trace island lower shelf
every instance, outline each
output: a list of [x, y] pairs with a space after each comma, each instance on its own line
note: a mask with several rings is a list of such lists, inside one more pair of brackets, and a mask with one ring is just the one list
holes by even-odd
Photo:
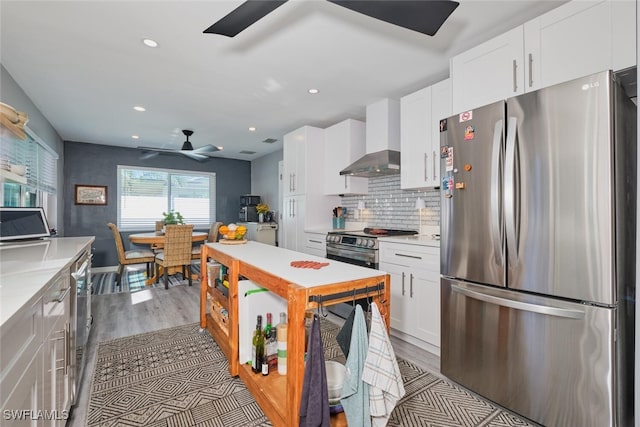
[[[202, 266], [210, 259], [227, 266], [229, 275], [228, 314], [228, 330], [223, 328], [219, 319], [206, 312], [209, 307], [207, 300], [211, 298], [206, 269], [202, 269], [201, 286], [201, 326], [207, 329], [222, 349], [229, 362], [230, 375], [239, 376], [274, 426], [289, 426], [298, 424], [304, 372], [304, 312], [308, 310], [352, 300], [354, 295], [361, 297], [367, 296], [377, 303], [386, 322], [389, 326], [390, 278], [386, 273], [333, 261], [327, 268], [311, 272], [293, 268], [290, 264], [295, 260], [312, 258], [319, 261], [327, 260], [251, 241], [244, 245], [227, 246], [216, 243], [208, 243], [202, 246]], [[254, 373], [248, 365], [239, 363], [238, 290], [238, 281], [241, 276], [287, 300], [288, 342], [287, 375], [282, 376], [275, 371], [266, 376]], [[332, 425], [346, 425], [343, 416], [332, 417]]]

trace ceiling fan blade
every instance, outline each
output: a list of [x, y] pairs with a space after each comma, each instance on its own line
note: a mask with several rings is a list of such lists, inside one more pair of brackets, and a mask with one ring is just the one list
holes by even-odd
[[202, 32], [209, 34], [216, 34], [233, 37], [277, 8], [288, 0], [247, 0], [238, 7]]
[[193, 151], [178, 151], [174, 153], [179, 153], [184, 155], [190, 158], [195, 160], [200, 161], [208, 160], [210, 157], [203, 155], [197, 153]]
[[150, 147], [138, 146], [137, 148], [144, 151], [151, 151], [158, 152], [173, 153], [178, 152], [181, 150], [171, 149], [167, 149], [154, 147]]
[[444, 22], [457, 7], [460, 2], [448, 0], [424, 0], [420, 1], [412, 0], [327, 0], [332, 3], [380, 20], [409, 29], [431, 36], [435, 35]]
[[157, 151], [146, 151], [140, 156], [140, 160], [146, 160], [157, 156], [161, 153]]
[[219, 151], [219, 148], [210, 144], [209, 144], [202, 147], [195, 149], [193, 152], [200, 155], [210, 156], [210, 157], [214, 155], [215, 152]]

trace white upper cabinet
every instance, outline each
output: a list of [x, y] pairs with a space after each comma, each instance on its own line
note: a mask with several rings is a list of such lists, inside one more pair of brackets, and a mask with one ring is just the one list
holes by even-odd
[[431, 87], [427, 87], [401, 98], [401, 189], [425, 187], [432, 185], [432, 175], [429, 171], [430, 167], [431, 149]]
[[538, 89], [608, 69], [618, 70], [635, 65], [635, 9], [633, 0], [592, 2], [574, 1], [532, 20], [524, 25], [524, 47], [526, 66], [526, 91]]
[[[322, 185], [324, 150], [324, 132], [322, 129], [309, 126], [305, 126], [285, 135], [283, 139], [283, 158], [284, 162], [283, 166], [284, 170], [283, 179], [283, 196], [305, 194], [310, 185]], [[308, 163], [307, 159], [311, 159]]]
[[607, 0], [603, 1], [574, 1], [567, 3], [520, 26], [451, 59], [451, 73], [453, 84], [453, 112], [457, 113], [526, 92], [538, 89], [608, 69], [618, 70], [636, 65], [636, 19], [635, 2], [628, 0]]
[[356, 194], [366, 194], [368, 190], [368, 179], [364, 178], [345, 175], [340, 175], [340, 171], [365, 155], [365, 122], [348, 119], [325, 129], [325, 169], [324, 194], [331, 195]]
[[451, 94], [450, 79], [442, 81], [401, 98], [401, 189], [408, 189], [423, 188], [439, 186], [440, 182], [439, 139], [439, 120], [451, 116]]
[[523, 27], [518, 27], [512, 30], [458, 55], [452, 58], [450, 66], [452, 85], [453, 113], [457, 113], [523, 93], [524, 89], [523, 54]]

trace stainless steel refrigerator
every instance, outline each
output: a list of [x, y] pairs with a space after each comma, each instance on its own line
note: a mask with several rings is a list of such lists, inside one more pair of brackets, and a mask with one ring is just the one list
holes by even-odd
[[622, 91], [613, 73], [607, 71], [519, 96], [456, 115], [441, 122], [441, 373], [463, 386], [519, 414], [545, 426], [631, 426], [633, 415], [636, 195], [636, 107]]

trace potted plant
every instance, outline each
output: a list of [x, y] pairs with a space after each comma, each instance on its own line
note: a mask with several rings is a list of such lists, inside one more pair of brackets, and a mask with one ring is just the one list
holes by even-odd
[[265, 204], [259, 204], [256, 206], [256, 210], [258, 214], [258, 220], [260, 223], [264, 222], [264, 216], [269, 210], [269, 205]]
[[168, 213], [164, 212], [162, 213], [163, 217], [163, 221], [165, 225], [176, 224], [184, 224], [184, 220], [180, 212], [175, 212], [171, 209]]

